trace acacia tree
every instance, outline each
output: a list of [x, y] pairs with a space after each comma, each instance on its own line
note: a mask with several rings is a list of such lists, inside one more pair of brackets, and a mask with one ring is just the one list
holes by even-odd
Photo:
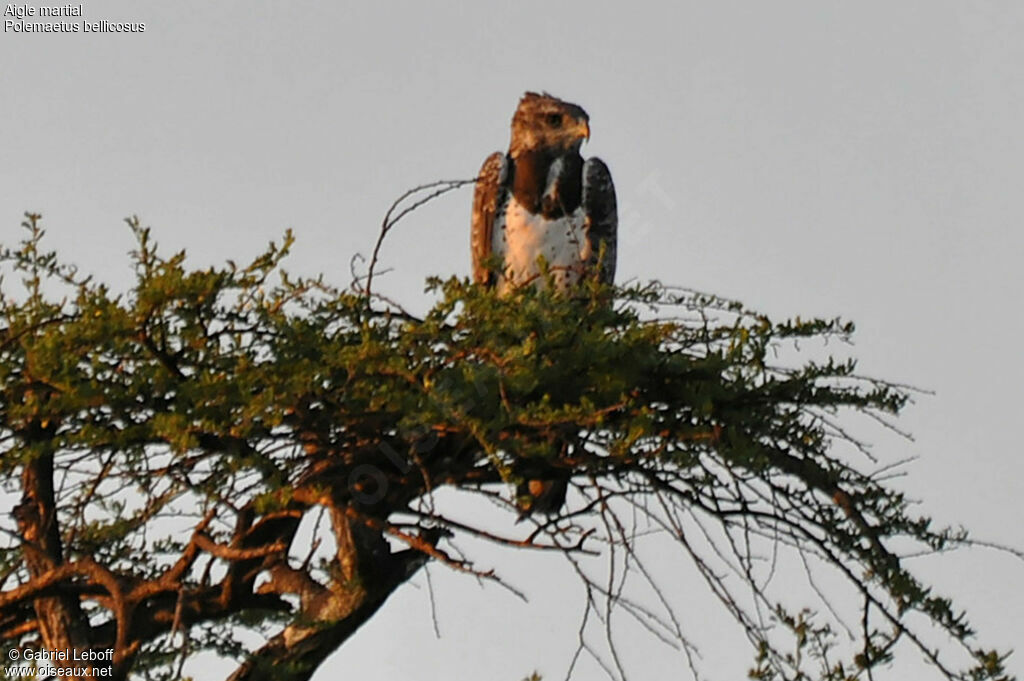
[[[118, 295], [42, 250], [39, 215], [27, 215], [25, 240], [0, 254], [6, 269], [0, 304], [0, 470], [11, 511], [0, 520], [0, 641], [10, 649], [112, 650], [112, 678], [176, 679], [190, 654], [212, 649], [240, 660], [231, 680], [306, 679], [427, 560], [470, 575], [501, 581], [500, 567], [481, 566], [460, 547], [465, 539], [558, 552], [573, 565], [583, 585], [589, 618], [605, 621], [616, 608], [690, 652], [685, 619], [674, 611], [650, 565], [636, 548], [640, 532], [661, 531], [691, 562], [752, 643], [753, 679], [867, 679], [905, 641], [933, 664], [937, 679], [1006, 679], [1003, 654], [980, 646], [964, 615], [910, 572], [904, 556], [969, 544], [965, 533], [935, 528], [915, 514], [862, 444], [846, 431], [847, 413], [887, 419], [904, 407], [908, 389], [857, 375], [852, 361], [813, 361], [789, 351], [796, 345], [848, 339], [854, 327], [837, 320], [772, 321], [733, 302], [653, 284], [614, 289], [587, 281], [572, 297], [534, 288], [503, 297], [459, 279], [431, 282], [437, 303], [420, 317], [362, 289], [338, 290], [322, 280], [289, 276], [280, 266], [293, 240], [290, 234], [247, 265], [188, 269], [183, 251], [165, 258], [135, 219], [134, 287]], [[568, 481], [570, 492], [558, 512], [499, 530], [438, 501], [440, 489], [484, 497], [512, 515], [521, 514], [526, 480]], [[809, 576], [824, 569], [844, 578], [857, 598], [839, 603], [822, 592], [818, 611], [771, 579], [794, 555]], [[605, 555], [620, 577], [599, 579], [581, 557]], [[622, 585], [626, 576], [648, 583], [653, 599], [630, 598]], [[626, 676], [609, 635], [605, 663], [611, 676]], [[236, 639], [242, 629], [263, 634], [264, 645], [248, 651]], [[596, 654], [584, 621], [578, 653]], [[928, 643], [935, 630], [947, 638], [940, 648]]]

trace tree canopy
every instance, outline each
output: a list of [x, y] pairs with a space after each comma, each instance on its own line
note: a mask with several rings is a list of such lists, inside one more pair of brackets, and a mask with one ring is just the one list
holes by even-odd
[[[963, 613], [911, 571], [906, 557], [970, 544], [964, 531], [933, 527], [886, 478], [891, 467], [876, 460], [847, 424], [857, 413], [888, 425], [909, 399], [909, 388], [858, 375], [853, 360], [807, 357], [806, 347], [841, 347], [855, 329], [839, 319], [772, 320], [735, 302], [654, 282], [616, 288], [589, 281], [571, 296], [533, 287], [502, 297], [457, 277], [429, 282], [436, 302], [421, 316], [358, 287], [343, 289], [281, 269], [293, 240], [290, 234], [247, 264], [191, 269], [183, 252], [164, 256], [138, 220], [128, 221], [137, 239], [132, 290], [118, 293], [82, 274], [43, 247], [39, 215], [27, 216], [24, 241], [0, 251], [5, 275], [0, 292], [0, 478], [14, 511], [0, 520], [0, 637], [5, 653], [14, 648], [113, 650], [112, 678], [176, 679], [189, 656], [210, 649], [240, 660], [232, 679], [305, 679], [427, 561], [501, 583], [501, 567], [483, 566], [459, 548], [463, 538], [559, 553], [576, 568], [595, 620], [618, 608], [687, 654], [693, 645], [684, 620], [660, 595], [682, 584], [659, 582], [635, 548], [638, 533], [660, 531], [693, 565], [751, 642], [752, 679], [862, 679], [889, 662], [901, 640], [932, 664], [937, 678], [1007, 681], [1003, 653], [982, 646]], [[824, 570], [848, 583], [852, 599], [818, 592], [817, 604], [774, 583], [775, 572], [797, 564], [810, 576]], [[443, 488], [483, 497], [525, 522], [497, 529], [436, 500]], [[562, 480], [570, 492], [550, 515], [524, 513], [527, 480]], [[598, 579], [580, 557], [605, 556], [619, 577]], [[633, 599], [620, 587], [626, 574], [651, 586], [652, 598]], [[604, 663], [612, 676], [627, 676], [609, 639]], [[243, 629], [261, 634], [265, 643], [249, 651], [237, 637]], [[598, 655], [581, 629], [579, 654]], [[698, 661], [690, 659], [695, 677], [706, 678]]]

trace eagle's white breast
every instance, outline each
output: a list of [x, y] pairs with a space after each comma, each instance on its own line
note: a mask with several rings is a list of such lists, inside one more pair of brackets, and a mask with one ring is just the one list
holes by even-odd
[[548, 219], [528, 211], [511, 196], [494, 221], [492, 247], [495, 254], [501, 258], [503, 275], [498, 283], [499, 292], [528, 284], [543, 282], [541, 259], [546, 263], [558, 287], [566, 288], [580, 279], [591, 255], [591, 245], [586, 233], [586, 219], [582, 207], [571, 214], [557, 219]]

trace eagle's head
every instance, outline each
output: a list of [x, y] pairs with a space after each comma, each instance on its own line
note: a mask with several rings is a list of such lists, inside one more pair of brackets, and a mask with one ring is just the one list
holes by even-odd
[[510, 154], [515, 157], [524, 152], [548, 149], [556, 155], [567, 153], [577, 153], [584, 139], [589, 139], [589, 116], [580, 106], [566, 102], [546, 93], [541, 94], [527, 92], [520, 101], [512, 120]]

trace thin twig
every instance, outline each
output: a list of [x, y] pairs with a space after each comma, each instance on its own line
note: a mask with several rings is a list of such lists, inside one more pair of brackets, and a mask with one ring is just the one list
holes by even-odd
[[[373, 277], [383, 242], [390, 230], [405, 216], [431, 200], [460, 187], [469, 184], [474, 184], [480, 179], [475, 177], [471, 179], [447, 180], [441, 180], [421, 185], [408, 190], [398, 197], [390, 206], [383, 219], [377, 241], [373, 250], [363, 291], [367, 300], [371, 299]], [[425, 196], [416, 200], [395, 214], [403, 202], [421, 192], [431, 189], [436, 190]]]

